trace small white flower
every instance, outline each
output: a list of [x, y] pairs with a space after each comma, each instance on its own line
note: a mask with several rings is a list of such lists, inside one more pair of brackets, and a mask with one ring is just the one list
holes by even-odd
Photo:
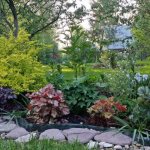
[[140, 73], [136, 73], [135, 77], [134, 77], [139, 83], [142, 79], [142, 77]]

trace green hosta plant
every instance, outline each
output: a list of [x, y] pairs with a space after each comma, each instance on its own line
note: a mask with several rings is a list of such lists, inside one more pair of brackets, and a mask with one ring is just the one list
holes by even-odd
[[139, 87], [138, 90], [138, 95], [143, 98], [149, 100], [150, 100], [150, 90], [148, 86], [141, 86], [143, 87]]
[[79, 79], [75, 80], [66, 86], [63, 91], [64, 91], [65, 98], [67, 101], [68, 105], [69, 105], [72, 112], [76, 114], [77, 114], [81, 113], [86, 112], [87, 108], [89, 108], [100, 96], [100, 92], [97, 87], [95, 82], [90, 80], [91, 79], [87, 77], [83, 77], [81, 78], [77, 78]]
[[30, 103], [28, 107], [29, 111], [28, 112], [28, 119], [35, 123], [41, 123], [54, 122], [56, 121], [58, 117], [69, 114], [69, 109], [65, 102], [64, 98], [63, 97], [63, 93], [59, 90], [55, 90], [52, 84], [48, 84], [48, 85], [41, 89], [37, 92], [35, 92], [31, 94], [27, 94], [28, 98], [32, 99], [31, 100]]

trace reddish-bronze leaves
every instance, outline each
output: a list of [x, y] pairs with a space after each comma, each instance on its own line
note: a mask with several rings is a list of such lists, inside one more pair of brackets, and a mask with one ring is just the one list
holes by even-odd
[[92, 116], [96, 116], [94, 115], [98, 116], [103, 117], [107, 119], [109, 119], [114, 115], [119, 112], [125, 112], [127, 110], [125, 105], [121, 105], [119, 102], [115, 102], [114, 99], [114, 97], [111, 97], [105, 100], [100, 100], [96, 101], [94, 105], [89, 108], [88, 111]]
[[27, 95], [31, 100], [29, 105], [28, 106], [28, 114], [29, 114], [28, 118], [32, 121], [36, 123], [45, 123], [49, 121], [51, 121], [57, 118], [57, 117], [61, 117], [61, 116], [69, 114], [69, 109], [65, 102], [63, 98], [63, 94], [61, 91], [57, 90], [55, 90], [52, 84], [48, 84], [48, 85], [41, 89], [37, 92], [35, 92], [31, 94], [27, 94]]

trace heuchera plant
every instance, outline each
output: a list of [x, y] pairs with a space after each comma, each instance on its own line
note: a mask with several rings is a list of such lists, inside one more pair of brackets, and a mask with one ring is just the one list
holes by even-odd
[[0, 103], [1, 105], [5, 104], [9, 101], [17, 98], [17, 97], [14, 93], [12, 89], [4, 87], [0, 87]]
[[65, 115], [69, 114], [69, 109], [65, 102], [65, 101], [63, 98], [63, 93], [59, 90], [55, 90], [52, 84], [48, 84], [48, 85], [41, 89], [37, 92], [35, 92], [31, 94], [27, 94], [27, 97], [31, 99], [30, 103], [28, 107], [28, 119], [35, 123], [42, 123], [53, 122], [58, 119], [57, 118], [62, 116]]
[[114, 99], [114, 97], [110, 97], [110, 98], [103, 100], [99, 100], [94, 103], [94, 105], [89, 108], [88, 111], [92, 116], [96, 116], [103, 117], [106, 119], [110, 119], [111, 117], [119, 112], [125, 112], [127, 109], [125, 105], [121, 105], [119, 102], [115, 102]]
[[16, 104], [14, 100], [17, 98], [17, 97], [13, 90], [9, 88], [5, 87], [0, 87], [0, 111], [11, 111], [15, 109], [19, 109], [19, 105]]

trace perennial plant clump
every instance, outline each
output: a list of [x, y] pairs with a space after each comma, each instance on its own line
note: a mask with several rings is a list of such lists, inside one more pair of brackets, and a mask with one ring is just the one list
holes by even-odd
[[51, 123], [56, 121], [57, 119], [58, 118], [64, 115], [70, 114], [69, 113], [69, 109], [65, 102], [65, 101], [63, 98], [63, 93], [59, 90], [55, 90], [54, 86], [52, 84], [48, 84], [48, 85], [41, 89], [37, 92], [31, 93], [33, 94], [27, 94], [27, 97], [31, 99], [30, 103], [28, 107], [28, 119], [35, 123]]
[[96, 116], [103, 117], [106, 119], [109, 119], [113, 117], [113, 115], [117, 114], [119, 112], [125, 112], [127, 110], [126, 106], [114, 101], [114, 97], [110, 97], [110, 98], [102, 100], [100, 100], [96, 101], [94, 105], [89, 108], [88, 111], [92, 116]]
[[20, 106], [18, 102], [17, 104], [16, 98], [17, 100], [17, 97], [13, 90], [7, 87], [0, 87], [0, 111], [3, 112], [9, 111], [18, 110], [21, 108], [21, 104]]

